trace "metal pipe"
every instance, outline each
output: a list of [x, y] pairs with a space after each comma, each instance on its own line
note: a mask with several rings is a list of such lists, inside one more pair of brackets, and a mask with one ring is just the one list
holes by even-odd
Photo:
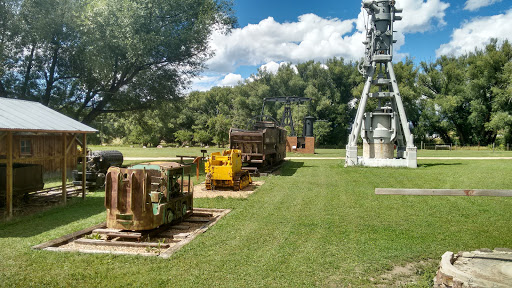
[[400, 94], [399, 91], [398, 85], [396, 81], [396, 77], [394, 71], [392, 63], [390, 62], [388, 66], [388, 71], [392, 80], [391, 83], [392, 83], [393, 91], [395, 94], [395, 99], [397, 103], [401, 124], [406, 140], [406, 146], [409, 147], [414, 147], [412, 136], [411, 132], [410, 132], [407, 119], [404, 108], [402, 99]]
[[349, 141], [349, 146], [357, 146], [357, 139], [359, 135], [361, 128], [362, 122], [370, 88], [372, 83], [373, 78], [375, 71], [376, 65], [373, 61], [372, 66], [369, 70], [369, 73], [362, 94], [357, 112], [354, 124], [352, 127], [352, 130]]

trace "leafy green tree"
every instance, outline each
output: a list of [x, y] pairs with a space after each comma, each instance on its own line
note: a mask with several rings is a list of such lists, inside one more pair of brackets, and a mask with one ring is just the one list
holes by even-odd
[[[76, 1], [72, 0], [5, 0], [0, 3], [0, 8], [8, 16], [0, 21], [0, 47], [13, 46], [13, 51], [5, 62], [13, 63], [7, 74], [0, 71], [1, 94], [11, 93], [13, 97], [35, 100], [82, 120], [85, 124], [91, 124], [100, 114], [145, 110], [153, 107], [154, 103], [160, 103], [177, 98], [188, 84], [188, 80], [202, 70], [205, 60], [214, 55], [208, 44], [209, 38], [214, 29], [226, 31], [235, 24], [231, 2], [222, 0], [113, 0], [109, 1], [101, 0]], [[12, 35], [17, 34], [6, 44], [2, 35]], [[6, 25], [12, 14], [17, 25]], [[3, 47], [1, 53], [2, 60], [7, 56]]]
[[210, 134], [206, 131], [196, 131], [195, 133], [194, 131], [193, 141], [197, 143], [200, 143], [202, 147], [203, 146], [206, 145], [212, 141], [212, 138]]
[[176, 139], [182, 146], [186, 145], [191, 144], [192, 138], [193, 140], [194, 135], [192, 132], [185, 130], [180, 130], [174, 133], [175, 140]]
[[231, 120], [227, 116], [223, 114], [219, 114], [208, 121], [208, 125], [210, 133], [213, 137], [213, 142], [217, 144], [219, 147], [223, 147], [228, 143], [229, 139], [229, 130], [231, 126]]

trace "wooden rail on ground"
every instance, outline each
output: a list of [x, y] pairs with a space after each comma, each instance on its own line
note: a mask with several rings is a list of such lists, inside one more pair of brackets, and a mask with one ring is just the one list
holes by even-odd
[[401, 195], [424, 196], [480, 196], [503, 197], [512, 197], [512, 190], [501, 190], [479, 189], [470, 189], [466, 190], [462, 189], [405, 189], [383, 188], [375, 188], [375, 195]]

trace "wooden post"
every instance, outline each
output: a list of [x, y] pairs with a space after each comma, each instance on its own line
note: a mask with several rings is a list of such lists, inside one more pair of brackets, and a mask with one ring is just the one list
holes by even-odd
[[82, 165], [82, 199], [85, 199], [86, 187], [86, 169], [87, 161], [86, 156], [87, 158], [87, 148], [86, 137], [86, 133], [83, 133], [82, 140], [82, 158], [83, 156]]
[[63, 154], [61, 172], [62, 170], [62, 191], [63, 203], [67, 203], [67, 187], [66, 189], [67, 183], [67, 137], [66, 133], [62, 133], [62, 144]]
[[10, 130], [7, 134], [7, 145], [6, 149], [7, 154], [6, 173], [6, 206], [8, 219], [13, 216], [13, 154], [13, 136]]

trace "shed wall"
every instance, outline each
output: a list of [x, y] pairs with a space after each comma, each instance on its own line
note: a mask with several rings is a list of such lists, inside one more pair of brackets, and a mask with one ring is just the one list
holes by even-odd
[[[60, 134], [37, 134], [35, 135], [13, 134], [13, 162], [16, 163], [18, 159], [34, 158], [43, 159], [45, 160], [26, 161], [22, 163], [42, 164], [44, 173], [60, 171], [62, 162], [63, 149], [63, 136]], [[72, 145], [68, 152], [66, 164], [67, 170], [76, 169], [76, 157], [79, 156], [77, 145]], [[21, 155], [21, 140], [31, 140], [31, 155]], [[6, 140], [0, 140], [0, 158], [6, 159]], [[66, 143], [69, 145], [70, 142], [75, 140], [73, 135], [67, 135]]]

